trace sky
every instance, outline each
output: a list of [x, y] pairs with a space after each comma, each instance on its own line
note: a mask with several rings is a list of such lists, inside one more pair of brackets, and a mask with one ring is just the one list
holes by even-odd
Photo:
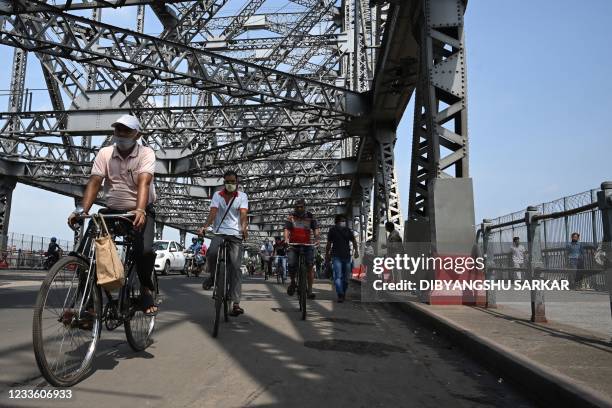
[[[603, 180], [611, 180], [612, 125], [608, 117], [612, 106], [608, 98], [612, 93], [612, 82], [609, 77], [612, 70], [611, 35], [608, 27], [612, 9], [612, 0], [591, 0], [583, 3], [567, 0], [496, 0], [470, 0], [465, 18], [468, 82], [468, 121], [470, 152], [470, 175], [474, 182], [476, 221], [524, 209], [529, 206], [598, 187]], [[68, 239], [73, 235], [64, 222], [74, 206], [73, 199], [19, 184], [14, 192], [10, 231], [41, 236], [55, 236]], [[403, 214], [407, 216], [413, 107], [411, 102], [400, 124], [395, 151]], [[132, 19], [133, 7], [125, 10], [108, 11], [116, 24]], [[30, 69], [27, 86], [31, 88], [44, 88], [39, 71]], [[7, 90], [11, 73], [6, 69], [0, 75], [0, 89]], [[5, 61], [12, 61], [12, 50], [0, 45], [0, 58]], [[33, 109], [48, 109], [48, 102], [38, 99], [34, 91]], [[164, 239], [178, 239], [178, 231], [166, 227]], [[6, 105], [6, 98], [0, 94], [0, 104]], [[31, 55], [29, 62], [34, 65], [36, 59]]]

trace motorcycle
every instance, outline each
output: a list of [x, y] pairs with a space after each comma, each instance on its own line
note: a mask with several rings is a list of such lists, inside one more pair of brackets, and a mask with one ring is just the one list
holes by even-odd
[[44, 262], [43, 263], [43, 267], [45, 270], [49, 270], [60, 258], [59, 254], [52, 253], [52, 254], [45, 253], [46, 258]]
[[198, 253], [199, 254], [195, 254], [193, 261], [193, 272], [194, 276], [199, 277], [199, 276], [204, 270], [206, 259], [202, 254]]
[[193, 252], [186, 250], [183, 252], [185, 259], [185, 266], [184, 271], [183, 273], [188, 277], [189, 277], [191, 270], [192, 272], [193, 256]]
[[199, 253], [194, 255], [192, 251], [186, 251], [184, 252], [186, 260], [185, 273], [188, 276], [193, 275], [191, 276], [199, 277], [204, 270], [205, 262], [205, 257]]

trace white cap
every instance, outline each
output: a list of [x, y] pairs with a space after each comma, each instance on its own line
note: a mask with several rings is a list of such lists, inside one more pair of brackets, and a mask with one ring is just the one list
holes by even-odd
[[140, 125], [138, 120], [135, 116], [129, 115], [125, 114], [127, 115], [123, 115], [114, 122], [111, 126], [111, 127], [115, 127], [117, 124], [121, 124], [128, 127], [129, 128], [135, 130], [140, 131]]

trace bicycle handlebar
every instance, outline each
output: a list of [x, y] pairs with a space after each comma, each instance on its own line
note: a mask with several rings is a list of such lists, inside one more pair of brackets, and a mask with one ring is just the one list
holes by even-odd
[[204, 236], [220, 237], [221, 238], [229, 237], [238, 238], [241, 240], [243, 240], [244, 239], [240, 236], [231, 235], [227, 234], [223, 234], [217, 233], [213, 231], [204, 231]]
[[[114, 214], [103, 214], [97, 213], [99, 214], [95, 214], [102, 217], [106, 219], [119, 218], [130, 218], [135, 216], [135, 214], [134, 213]], [[91, 218], [95, 215], [92, 215], [86, 214], [88, 215], [78, 215], [74, 218], [80, 219], [84, 219]]]

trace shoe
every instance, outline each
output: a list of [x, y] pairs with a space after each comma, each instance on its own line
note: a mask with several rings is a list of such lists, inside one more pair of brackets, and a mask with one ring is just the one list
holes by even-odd
[[86, 310], [88, 311], [83, 310], [80, 314], [78, 321], [79, 325], [79, 329], [83, 330], [90, 331], [93, 329], [94, 321], [94, 311], [92, 310]]
[[307, 298], [313, 300], [311, 299], [315, 299], [316, 295], [313, 293], [311, 293], [307, 295]]
[[287, 293], [289, 296], [293, 296], [294, 292], [295, 294], [296, 287], [295, 283], [291, 283], [288, 287], [287, 289]]
[[345, 297], [343, 296], [338, 296], [337, 302], [339, 303], [343, 303], [345, 299]]
[[214, 283], [214, 282], [212, 279], [208, 278], [202, 284], [202, 288], [205, 290], [209, 290], [213, 287]]
[[230, 313], [231, 316], [239, 316], [239, 315], [244, 313], [244, 309], [243, 309], [238, 305], [235, 304], [233, 307], [231, 312]]

